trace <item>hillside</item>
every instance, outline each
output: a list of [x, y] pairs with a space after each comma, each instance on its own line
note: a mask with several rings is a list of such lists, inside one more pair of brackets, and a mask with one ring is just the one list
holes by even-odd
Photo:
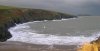
[[8, 39], [12, 37], [12, 36], [8, 30], [10, 27], [15, 26], [15, 22], [16, 24], [23, 23], [31, 21], [35, 21], [39, 20], [37, 21], [47, 20], [51, 20], [56, 19], [54, 20], [59, 19], [65, 18], [64, 19], [77, 17], [72, 15], [56, 12], [50, 11], [38, 9], [31, 9], [21, 8], [17, 8], [5, 6], [0, 6], [0, 41], [2, 42], [7, 40]]

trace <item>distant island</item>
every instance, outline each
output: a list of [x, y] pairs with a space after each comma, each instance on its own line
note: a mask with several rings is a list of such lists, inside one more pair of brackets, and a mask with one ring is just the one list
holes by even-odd
[[36, 21], [49, 20], [55, 20], [60, 19], [58, 20], [63, 19], [74, 18], [78, 16], [76, 16], [68, 14], [62, 13], [51, 11], [44, 10], [40, 9], [34, 9], [20, 8], [13, 7], [7, 6], [0, 6], [0, 42], [3, 42], [12, 37], [12, 36], [8, 30], [9, 28], [15, 26], [16, 24], [23, 23], [31, 21]]

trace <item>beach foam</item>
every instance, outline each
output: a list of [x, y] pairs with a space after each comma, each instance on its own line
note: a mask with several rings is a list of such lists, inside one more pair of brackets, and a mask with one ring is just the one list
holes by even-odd
[[66, 19], [56, 20], [51, 20], [54, 21], [64, 21], [74, 19], [78, 19], [76, 18], [68, 18], [70, 19]]
[[[9, 29], [10, 33], [14, 36], [12, 38], [7, 41], [17, 41], [29, 43], [35, 44], [39, 44], [50, 45], [80, 45], [85, 42], [89, 42], [94, 40], [97, 39], [96, 36], [97, 38], [100, 34], [98, 33], [96, 33], [96, 34], [89, 37], [81, 36], [61, 36], [46, 34], [38, 34], [37, 31], [33, 30], [32, 31], [28, 25], [28, 23], [23, 23], [25, 24], [19, 24], [14, 27], [12, 27]], [[33, 22], [28, 22], [31, 23]]]

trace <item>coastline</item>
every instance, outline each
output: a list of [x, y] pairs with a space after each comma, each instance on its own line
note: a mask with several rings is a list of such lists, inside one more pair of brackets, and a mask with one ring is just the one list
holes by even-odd
[[[65, 50], [71, 51], [76, 50], [71, 48], [75, 48], [77, 47], [73, 45], [71, 46], [67, 45], [69, 46], [64, 45], [66, 46], [63, 45], [59, 46], [58, 45], [54, 45], [54, 48], [53, 48], [49, 45], [50, 46], [46, 45], [39, 45], [26, 43], [13, 41], [8, 41], [6, 40], [12, 37], [12, 36], [10, 32], [7, 30], [11, 27], [16, 26], [16, 24], [20, 24], [28, 22], [37, 21], [52, 20], [58, 20], [72, 18], [76, 18], [76, 16], [68, 14], [56, 12], [46, 10], [38, 9], [33, 9], [19, 8], [13, 8], [5, 9], [3, 8], [7, 8], [5, 7], [2, 8], [4, 9], [0, 9], [0, 51], [67, 51]], [[4, 42], [5, 41], [7, 42]]]
[[44, 10], [38, 9], [33, 9], [19, 8], [13, 8], [9, 9], [0, 9], [0, 42], [3, 42], [12, 37], [11, 33], [8, 31], [9, 28], [15, 26], [17, 25], [15, 24], [20, 24], [28, 22], [36, 21], [49, 20], [58, 20], [65, 19], [74, 18], [78, 17], [73, 15], [62, 13], [56, 12]]

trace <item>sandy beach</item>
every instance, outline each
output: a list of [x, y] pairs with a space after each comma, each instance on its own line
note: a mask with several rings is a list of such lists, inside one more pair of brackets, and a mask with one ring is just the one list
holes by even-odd
[[76, 51], [77, 47], [78, 46], [72, 45], [56, 45], [52, 46], [48, 45], [39, 45], [26, 43], [19, 42], [10, 41], [6, 42], [0, 42], [0, 51]]

